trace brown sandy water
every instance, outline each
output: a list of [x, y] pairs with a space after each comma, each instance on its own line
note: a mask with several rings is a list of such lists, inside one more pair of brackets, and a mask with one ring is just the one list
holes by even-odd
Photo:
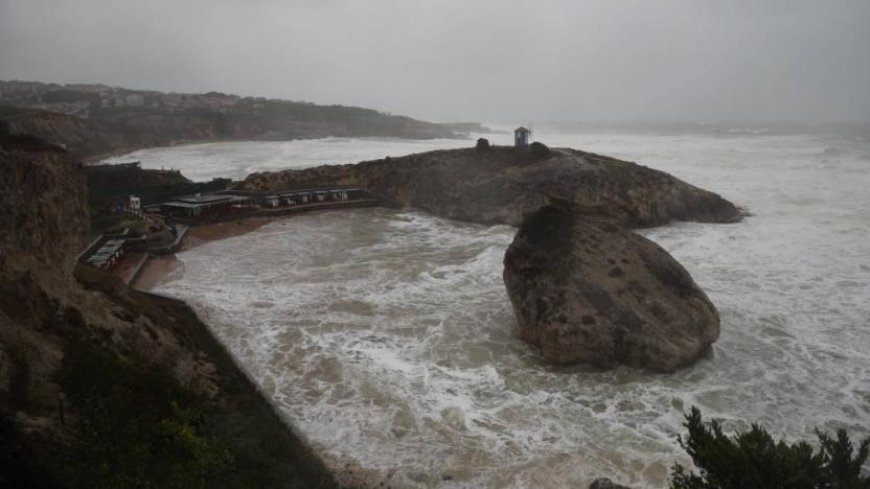
[[711, 357], [675, 374], [663, 375], [627, 369], [599, 372], [581, 368], [560, 371], [546, 366], [513, 334], [514, 320], [501, 280], [503, 252], [514, 234], [511, 228], [466, 225], [419, 214], [373, 209], [308, 215], [272, 222], [248, 233], [206, 243], [178, 254], [179, 266], [155, 290], [188, 300], [283, 411], [342, 474], [378, 476], [415, 487], [582, 487], [596, 476], [608, 476], [635, 487], [666, 487], [669, 466], [685, 459], [675, 440], [682, 431], [682, 412], [693, 404], [738, 430], [755, 420], [787, 439], [813, 438], [812, 428], [848, 428], [857, 439], [870, 434], [870, 326], [870, 256], [865, 245], [870, 237], [870, 149], [867, 144], [806, 137], [615, 136], [570, 145], [640, 161], [717, 192], [754, 212], [753, 217], [734, 225], [679, 224], [643, 231], [685, 265], [720, 310], [723, 331]]

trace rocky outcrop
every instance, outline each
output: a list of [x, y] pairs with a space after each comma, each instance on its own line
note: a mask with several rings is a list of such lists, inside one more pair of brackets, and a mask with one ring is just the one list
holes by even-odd
[[561, 207], [553, 205], [538, 210], [525, 220], [505, 255], [504, 280], [517, 317], [520, 336], [539, 350], [546, 361], [556, 364], [584, 363], [602, 367], [623, 365], [669, 371], [691, 363], [703, 354], [719, 336], [719, 318], [716, 309], [686, 271], [666, 252], [654, 243], [607, 220], [593, 219], [574, 212], [570, 205]]
[[693, 186], [660, 171], [595, 154], [569, 149], [542, 151], [502, 147], [483, 149], [446, 150], [346, 165], [250, 175], [240, 186], [244, 190], [269, 191], [333, 184], [358, 185], [380, 196], [388, 206], [419, 209], [447, 218], [487, 224], [507, 224], [521, 227], [505, 258], [505, 283], [517, 316], [521, 338], [540, 349], [545, 360], [556, 364], [585, 363], [606, 367], [625, 365], [668, 371], [690, 363], [704, 353], [719, 334], [719, 319], [715, 308], [683, 268], [660, 247], [628, 230], [633, 227], [661, 225], [675, 219], [708, 222], [733, 222], [741, 219], [741, 211], [720, 196]]
[[387, 205], [419, 209], [447, 218], [479, 223], [520, 225], [525, 215], [542, 207], [552, 198], [575, 203], [583, 215], [605, 217], [630, 227], [662, 225], [672, 220], [690, 220], [706, 222], [732, 222], [740, 219], [740, 211], [720, 196], [685, 183], [665, 173], [632, 163], [571, 149], [553, 149], [551, 158], [535, 159], [529, 150], [506, 147], [493, 147], [484, 152], [473, 148], [437, 151], [347, 165], [323, 166], [309, 169], [253, 174], [240, 184], [240, 189], [261, 191], [334, 184], [358, 185], [382, 197]]
[[83, 157], [110, 153], [118, 151], [133, 150], [143, 146], [145, 141], [126, 133], [120, 126], [89, 119], [85, 119], [69, 115], [30, 109], [11, 107], [0, 107], [0, 122], [10, 134], [34, 137], [65, 149], [78, 157]]
[[0, 137], [0, 226], [3, 230], [0, 241], [0, 273], [9, 273], [15, 270], [51, 270], [53, 274], [71, 278], [77, 254], [85, 247], [88, 233], [84, 193], [84, 178], [81, 165], [62, 149], [28, 137]]
[[[86, 246], [87, 228], [82, 166], [60, 148], [25, 137], [0, 137], [0, 319], [0, 435], [6, 448], [0, 449], [0, 484], [4, 487], [117, 487], [115, 476], [153, 487], [179, 486], [180, 479], [197, 484], [219, 472], [219, 478], [199, 487], [337, 487], [321, 462], [286, 425], [189, 308], [182, 303], [128, 289], [119, 279], [87, 267], [76, 267], [77, 254]], [[171, 430], [180, 428], [184, 438], [173, 442]], [[137, 415], [126, 410], [146, 406]]]
[[614, 483], [614, 482], [607, 478], [600, 478], [595, 480], [590, 484], [589, 489], [630, 489], [629, 487]]

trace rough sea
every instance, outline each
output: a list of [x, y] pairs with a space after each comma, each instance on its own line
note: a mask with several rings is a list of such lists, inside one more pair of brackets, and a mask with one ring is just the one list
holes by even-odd
[[[554, 147], [572, 147], [638, 162], [718, 193], [752, 214], [737, 224], [680, 223], [639, 231], [664, 247], [687, 268], [721, 312], [721, 336], [709, 357], [674, 374], [657, 374], [626, 368], [605, 372], [584, 368], [552, 369], [514, 335], [515, 322], [501, 277], [503, 254], [515, 231], [511, 227], [470, 225], [415, 212], [369, 209], [303, 215], [273, 222], [252, 233], [206, 244], [177, 255], [183, 265], [155, 289], [190, 302], [280, 409], [339, 472], [348, 466], [372, 469], [413, 487], [577, 488], [602, 475], [637, 488], [665, 488], [671, 464], [689, 462], [677, 443], [685, 410], [698, 405], [705, 416], [721, 419], [729, 430], [744, 429], [756, 421], [780, 437], [814, 439], [813, 429], [847, 428], [856, 439], [870, 436], [870, 143], [867, 135], [733, 131], [565, 133], [538, 131], [534, 138]], [[114, 160], [141, 160], [144, 167], [172, 167], [197, 180], [221, 177], [242, 178], [250, 172], [373, 159], [433, 149], [473, 145], [473, 140], [328, 139], [310, 141], [219, 143], [144, 150]], [[509, 144], [510, 134], [488, 135], [493, 143]]]

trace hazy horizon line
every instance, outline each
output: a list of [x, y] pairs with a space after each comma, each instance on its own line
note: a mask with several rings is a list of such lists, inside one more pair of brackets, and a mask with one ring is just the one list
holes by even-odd
[[461, 118], [445, 119], [441, 120], [416, 116], [411, 114], [397, 113], [373, 107], [355, 104], [349, 105], [341, 103], [335, 103], [259, 95], [251, 95], [212, 89], [203, 91], [171, 90], [125, 86], [93, 81], [47, 81], [32, 79], [6, 78], [0, 80], [0, 82], [35, 83], [46, 85], [55, 85], [64, 87], [80, 85], [100, 86], [127, 91], [160, 93], [165, 94], [200, 95], [214, 92], [230, 96], [326, 106], [337, 106], [373, 110], [386, 115], [408, 117], [421, 121], [443, 124], [458, 123], [478, 123], [484, 126], [491, 125], [507, 126], [515, 124], [522, 125], [554, 126], [617, 125], [631, 126], [636, 125], [644, 126], [659, 125], [685, 125], [700, 126], [721, 124], [726, 125], [772, 126], [777, 128], [801, 126], [805, 127], [820, 126], [870, 126], [870, 119], [865, 120], [841, 119], [837, 120], [829, 119], [810, 120], [806, 119], [789, 119], [774, 120], [759, 118], [734, 119], [728, 118], [717, 119], [713, 118], [700, 119], [696, 118], [622, 118], [618, 117], [610, 118], [545, 119], [520, 121], [514, 120], [468, 120]]

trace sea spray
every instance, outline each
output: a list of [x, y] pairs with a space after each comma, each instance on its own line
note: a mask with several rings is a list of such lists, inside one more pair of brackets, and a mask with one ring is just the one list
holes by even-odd
[[541, 365], [533, 351], [515, 337], [513, 316], [501, 281], [502, 255], [515, 230], [451, 222], [421, 213], [374, 209], [304, 216], [274, 222], [253, 233], [203, 245], [179, 256], [184, 268], [158, 289], [190, 301], [207, 315], [212, 326], [302, 431], [341, 469], [343, 460], [386, 473], [401, 471], [418, 485], [513, 487], [574, 487], [600, 475], [614, 477], [638, 487], [664, 487], [669, 465], [685, 456], [675, 443], [684, 410], [695, 404], [733, 429], [757, 420], [781, 437], [810, 437], [812, 428], [849, 428], [857, 438], [870, 434], [870, 367], [868, 318], [870, 314], [870, 257], [865, 244], [870, 236], [869, 143], [805, 136], [610, 135], [551, 135], [549, 146], [570, 145], [638, 161], [716, 191], [754, 213], [742, 223], [725, 225], [679, 223], [642, 232], [675, 255], [720, 309], [723, 330], [711, 357], [672, 375], [658, 375], [625, 368], [604, 372], [580, 368], [560, 370]]

